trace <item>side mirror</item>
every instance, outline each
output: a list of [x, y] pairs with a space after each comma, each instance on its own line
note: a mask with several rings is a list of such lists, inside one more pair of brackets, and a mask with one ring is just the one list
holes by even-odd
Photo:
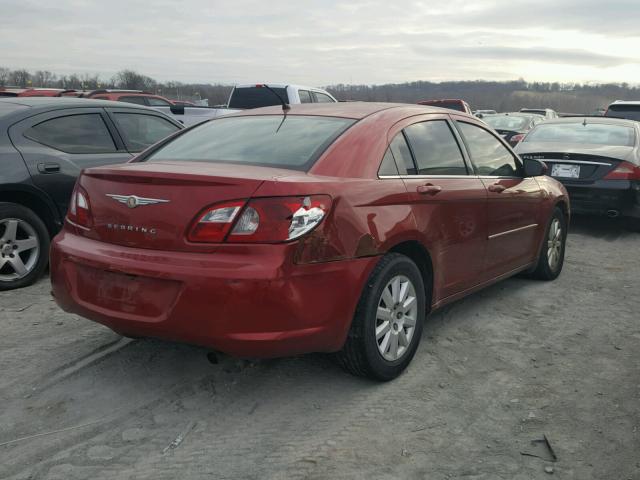
[[185, 113], [185, 109], [184, 105], [171, 105], [170, 108], [171, 113], [175, 115], [184, 115]]
[[542, 176], [547, 175], [548, 171], [548, 166], [543, 162], [539, 160], [535, 159], [523, 159], [525, 175], [525, 177], [529, 177]]

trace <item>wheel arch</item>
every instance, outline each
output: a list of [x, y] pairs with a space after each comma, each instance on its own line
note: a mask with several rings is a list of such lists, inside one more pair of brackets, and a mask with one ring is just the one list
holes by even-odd
[[419, 241], [413, 240], [408, 240], [396, 244], [387, 251], [390, 253], [397, 253], [402, 254], [410, 258], [418, 267], [422, 275], [425, 288], [426, 304], [428, 314], [431, 309], [433, 298], [433, 290], [434, 274], [432, 258], [428, 250]]
[[32, 210], [44, 223], [49, 233], [52, 237], [57, 233], [61, 226], [61, 221], [60, 216], [52, 201], [43, 194], [35, 189], [27, 188], [23, 186], [5, 186], [0, 192], [0, 202], [11, 203], [16, 203]]

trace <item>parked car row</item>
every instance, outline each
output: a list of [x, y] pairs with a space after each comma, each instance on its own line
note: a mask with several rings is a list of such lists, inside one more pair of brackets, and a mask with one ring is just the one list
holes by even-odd
[[504, 278], [520, 273], [553, 281], [562, 271], [568, 222], [572, 211], [626, 217], [635, 228], [640, 217], [639, 125], [636, 121], [602, 117], [550, 118], [551, 112], [512, 112], [474, 117], [466, 101], [423, 101], [429, 105], [342, 103], [316, 89], [287, 85], [248, 85], [235, 88], [224, 116], [188, 128], [156, 109], [190, 108], [176, 105], [151, 108], [122, 100], [133, 92], [101, 92], [92, 99], [16, 97], [0, 100], [0, 156], [6, 173], [0, 186], [0, 289], [16, 288], [35, 282], [47, 265], [50, 237], [52, 292], [60, 307], [105, 325], [122, 335], [159, 337], [202, 345], [237, 356], [270, 357], [312, 352], [333, 352], [348, 372], [383, 380], [393, 379], [410, 363], [420, 341], [423, 318], [430, 312]]

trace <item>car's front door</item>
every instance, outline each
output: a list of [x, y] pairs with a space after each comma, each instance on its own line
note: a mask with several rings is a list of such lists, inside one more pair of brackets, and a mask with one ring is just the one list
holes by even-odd
[[28, 118], [12, 126], [9, 130], [11, 140], [23, 156], [35, 185], [48, 193], [57, 205], [61, 215], [65, 214], [74, 184], [81, 170], [86, 168], [128, 161], [132, 156], [125, 148], [103, 110], [99, 108], [75, 108], [49, 112]]
[[481, 283], [486, 243], [487, 193], [482, 181], [470, 173], [470, 167], [466, 162], [457, 136], [447, 115], [428, 115], [411, 119], [399, 124], [391, 132], [391, 148], [406, 186], [418, 228], [424, 238], [424, 243], [430, 246], [434, 268], [434, 303]]
[[535, 178], [524, 177], [524, 170], [521, 160], [505, 144], [486, 128], [460, 117], [456, 121], [456, 125], [463, 138], [475, 172], [485, 185], [488, 193], [488, 238], [485, 271], [489, 277], [495, 277], [515, 270], [534, 260], [537, 253], [537, 241], [540, 229], [544, 228], [540, 207], [543, 200], [543, 193]]

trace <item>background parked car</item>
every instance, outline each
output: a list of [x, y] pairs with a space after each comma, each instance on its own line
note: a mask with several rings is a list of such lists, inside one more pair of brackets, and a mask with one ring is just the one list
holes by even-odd
[[462, 112], [469, 114], [472, 114], [472, 111], [469, 105], [466, 101], [459, 99], [435, 99], [433, 100], [424, 100], [417, 102], [420, 105], [431, 106], [450, 109]]
[[536, 160], [522, 161], [498, 135], [475, 117], [456, 112], [413, 105], [359, 103], [293, 106], [285, 118], [280, 107], [251, 110], [191, 128], [154, 146], [128, 164], [87, 169], [79, 178], [64, 229], [55, 239], [51, 250], [51, 276], [55, 299], [62, 308], [104, 324], [125, 335], [161, 337], [204, 345], [233, 355], [270, 357], [313, 352], [337, 352], [342, 365], [352, 373], [389, 381], [410, 363], [419, 343], [426, 313], [508, 276], [524, 271], [544, 280], [556, 279], [562, 268], [569, 208], [566, 192], [560, 183], [543, 175], [547, 166]]
[[482, 110], [477, 110], [473, 112], [474, 115], [480, 118], [481, 118], [485, 115], [493, 115], [499, 113], [495, 110], [487, 109], [480, 109]]
[[539, 123], [545, 120], [545, 117], [535, 114], [531, 114], [515, 112], [492, 115], [483, 115], [482, 120], [500, 134], [512, 146], [514, 146], [523, 139], [527, 132]]
[[604, 114], [605, 116], [612, 117], [623, 118], [633, 120], [640, 121], [640, 101], [625, 101], [617, 100], [608, 106], [608, 107]]
[[563, 183], [570, 194], [573, 212], [580, 213], [624, 217], [628, 227], [633, 230], [640, 230], [640, 156], [639, 151], [640, 123], [630, 120], [601, 117], [572, 117], [543, 122], [530, 131], [521, 143], [517, 145], [516, 150], [522, 158], [542, 160], [550, 166], [549, 174]]
[[521, 108], [520, 111], [522, 113], [529, 113], [541, 115], [548, 119], [553, 119], [558, 118], [557, 112], [552, 109], [546, 108]]
[[0, 98], [0, 224], [0, 290], [30, 285], [41, 275], [47, 263], [49, 240], [61, 227], [76, 179], [82, 169], [102, 165], [126, 162], [153, 143], [183, 128], [180, 124], [154, 110], [129, 104], [68, 98]]
[[153, 107], [169, 107], [174, 104], [172, 101], [162, 96], [138, 90], [97, 90], [86, 93], [81, 96], [84, 98], [89, 98], [101, 100], [108, 100], [124, 102]]

